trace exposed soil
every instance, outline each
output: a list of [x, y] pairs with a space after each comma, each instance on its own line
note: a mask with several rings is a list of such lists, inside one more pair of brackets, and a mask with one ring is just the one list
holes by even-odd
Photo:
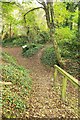
[[61, 101], [59, 95], [54, 91], [53, 86], [53, 67], [51, 70], [50, 68], [48, 69], [42, 65], [41, 61], [40, 60], [41, 55], [43, 51], [46, 48], [42, 48], [37, 54], [32, 57], [28, 58], [23, 58], [22, 53], [21, 55], [22, 49], [19, 47], [15, 47], [13, 48], [3, 48], [3, 51], [7, 52], [12, 55], [17, 59], [18, 64], [19, 64], [30, 70], [30, 74], [33, 81], [32, 82], [32, 89], [30, 99], [30, 104], [28, 112], [29, 112], [29, 117], [38, 118], [47, 118], [49, 120], [51, 118], [55, 118], [59, 117], [64, 118], [71, 118], [76, 117], [75, 113], [71, 111], [74, 111], [66, 104]]

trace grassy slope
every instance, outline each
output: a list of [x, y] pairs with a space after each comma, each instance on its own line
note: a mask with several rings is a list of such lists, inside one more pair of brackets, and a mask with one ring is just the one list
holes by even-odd
[[7, 118], [20, 118], [25, 116], [25, 114], [27, 118], [29, 114], [28, 111], [27, 113], [29, 106], [29, 95], [31, 94], [29, 94], [31, 87], [31, 78], [29, 76], [29, 72], [21, 66], [19, 66], [14, 58], [10, 56], [6, 53], [2, 53], [2, 60], [3, 64], [0, 67], [0, 68], [2, 71], [2, 80], [5, 81], [9, 81], [13, 83], [11, 84], [13, 85], [9, 86], [8, 85], [3, 87], [2, 98], [2, 102], [3, 116], [5, 116]]

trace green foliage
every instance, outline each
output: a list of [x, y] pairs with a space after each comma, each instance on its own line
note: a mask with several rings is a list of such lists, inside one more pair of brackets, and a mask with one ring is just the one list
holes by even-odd
[[29, 93], [31, 89], [31, 78], [29, 76], [29, 71], [28, 71], [24, 68], [23, 67], [18, 65], [15, 61], [16, 60], [11, 58], [14, 58], [10, 56], [6, 53], [2, 53], [2, 58], [3, 58], [2, 60], [4, 61], [2, 65], [0, 67], [1, 72], [2, 70], [1, 77], [2, 75], [2, 80], [6, 82], [12, 82], [12, 85], [10, 86], [4, 86], [3, 88], [2, 97], [3, 95], [2, 100], [3, 115], [7, 118], [14, 118], [18, 117], [19, 118], [24, 116], [24, 114], [26, 114], [27, 109], [29, 106], [28, 99], [29, 101]]
[[[2, 97], [3, 102], [2, 102], [3, 104], [2, 108], [3, 106], [3, 115], [7, 118], [21, 117], [24, 111], [27, 110], [28, 106], [26, 102], [26, 97], [23, 98], [22, 94], [20, 93], [19, 93], [18, 89], [20, 88], [16, 89], [15, 88], [10, 86], [11, 87], [4, 87], [3, 94], [3, 99]], [[16, 90], [16, 94], [15, 92]]]
[[68, 41], [70, 42], [71, 41], [74, 39], [76, 39], [76, 36], [75, 31], [72, 31], [67, 27], [63, 28], [60, 28], [56, 29], [55, 35], [55, 39], [56, 38], [58, 42], [65, 41], [65, 42]]
[[17, 37], [9, 38], [2, 40], [2, 46], [21, 46], [26, 44], [28, 40], [28, 38], [24, 36], [20, 37]]
[[60, 48], [62, 57], [68, 58], [72, 59], [78, 57], [79, 55], [79, 51], [80, 47], [79, 49], [80, 44], [77, 40], [76, 42], [76, 39], [72, 41], [64, 41], [64, 40], [59, 43]]
[[28, 36], [21, 36], [9, 38], [6, 38], [2, 40], [2, 46], [5, 46], [3, 47], [8, 46], [22, 46], [29, 42], [39, 43], [40, 44], [45, 44], [48, 40], [49, 42], [50, 35], [49, 37], [49, 32], [43, 31], [38, 31], [37, 28], [34, 30], [30, 28], [30, 30]]
[[55, 55], [54, 48], [53, 47], [49, 47], [45, 49], [42, 55], [41, 60], [43, 64], [48, 65], [52, 67], [55, 65], [53, 64], [57, 64], [57, 60]]
[[21, 46], [27, 43], [27, 37], [24, 36], [24, 37], [15, 38], [13, 42], [13, 45], [16, 46]]
[[[33, 11], [28, 14], [26, 16], [27, 19], [26, 20], [27, 25], [28, 25], [32, 26], [36, 24], [36, 19], [35, 21], [36, 15], [34, 11]], [[33, 21], [34, 21], [34, 22], [33, 23]]]
[[5, 54], [4, 52], [0, 53], [2, 54], [2, 60], [6, 62], [7, 63], [16, 64], [16, 59], [14, 57], [10, 56], [9, 57], [9, 53], [8, 55], [5, 51]]
[[27, 57], [31, 57], [32, 56], [38, 52], [38, 50], [42, 48], [42, 45], [41, 44], [37, 44], [31, 43], [33, 44], [27, 44], [27, 47], [23, 48], [22, 51], [23, 56]]
[[7, 3], [2, 3], [2, 7], [3, 11], [1, 12], [3, 12], [3, 16], [5, 20], [6, 21], [10, 23], [15, 21], [15, 19], [14, 19], [12, 14], [11, 14], [13, 11], [15, 6], [13, 4]]
[[35, 40], [37, 43], [44, 44], [48, 42], [50, 38], [49, 32], [45, 31], [42, 31], [37, 34], [39, 35], [36, 35]]
[[76, 39], [69, 41], [64, 41], [64, 40], [59, 43], [59, 46], [61, 51], [61, 55], [65, 62], [66, 66], [66, 71], [72, 75], [73, 76], [77, 78], [78, 79], [80, 79], [79, 76], [80, 70], [79, 66], [80, 56], [80, 51], [79, 53], [80, 49], [80, 42]]
[[77, 5], [73, 2], [56, 2], [54, 5], [54, 15], [55, 17], [54, 18], [56, 27], [67, 26], [68, 26], [70, 27], [71, 21], [73, 25], [74, 22], [73, 29], [76, 29], [78, 20], [78, 12]]
[[[4, 29], [3, 32], [5, 33], [5, 32], [8, 33], [8, 35], [10, 35], [9, 31], [10, 32], [10, 25], [11, 25], [11, 31], [12, 33], [16, 33], [17, 31], [15, 31], [18, 28], [15, 26], [20, 23], [19, 22], [21, 18], [21, 16], [20, 19], [16, 19], [16, 17], [15, 16], [17, 16], [18, 17], [18, 15], [16, 15], [15, 11], [17, 11], [18, 10], [18, 7], [14, 4], [10, 2], [7, 2], [8, 3], [4, 2], [2, 3], [2, 16], [3, 16], [3, 21], [4, 21], [3, 25], [4, 25]], [[15, 14], [15, 15], [14, 15]]]
[[70, 17], [70, 13], [66, 10], [66, 4], [65, 4], [62, 2], [56, 2], [54, 6], [54, 14], [55, 18], [54, 18], [57, 25], [60, 26], [64, 23], [65, 19]]
[[[11, 65], [12, 64], [7, 64], [9, 65], [4, 65], [2, 66], [3, 76], [3, 80], [6, 81], [10, 81], [14, 84], [18, 83], [16, 84], [19, 85], [20, 86], [21, 85], [25, 87], [22, 89], [29, 87], [28, 84], [28, 83], [30, 80], [29, 76], [28, 76], [27, 72], [23, 67]], [[25, 90], [24, 89], [24, 91], [25, 91]]]

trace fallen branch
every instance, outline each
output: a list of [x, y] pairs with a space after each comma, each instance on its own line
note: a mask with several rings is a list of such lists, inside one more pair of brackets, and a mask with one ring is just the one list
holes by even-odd
[[0, 81], [0, 85], [12, 85], [12, 83], [10, 82], [6, 82]]

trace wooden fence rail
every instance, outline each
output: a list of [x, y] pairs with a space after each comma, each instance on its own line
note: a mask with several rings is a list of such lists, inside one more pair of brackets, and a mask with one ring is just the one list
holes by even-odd
[[79, 88], [80, 88], [80, 81], [79, 81], [75, 78], [69, 74], [61, 68], [59, 66], [55, 65], [54, 66], [55, 69], [54, 74], [54, 80], [56, 83], [58, 72], [59, 72], [64, 76], [62, 84], [62, 91], [61, 95], [63, 100], [65, 100], [66, 96], [66, 92], [67, 82], [68, 79], [71, 83], [72, 81], [72, 85], [73, 84]]

